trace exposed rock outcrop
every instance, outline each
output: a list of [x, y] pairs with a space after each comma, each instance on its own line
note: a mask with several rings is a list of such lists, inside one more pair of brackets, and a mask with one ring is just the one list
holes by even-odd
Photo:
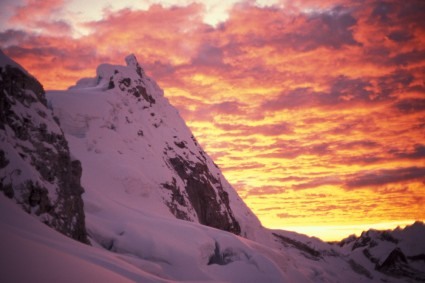
[[[150, 199], [162, 200], [154, 210], [164, 209], [163, 214], [180, 219], [198, 223], [247, 237], [251, 233], [261, 226], [257, 218], [243, 202], [222, 174], [217, 166], [201, 147], [177, 111], [169, 102], [156, 82], [147, 76], [133, 54], [126, 57], [126, 66], [107, 64], [102, 64], [97, 67], [95, 77], [82, 79], [67, 91], [49, 93], [48, 97], [54, 106], [54, 110], [63, 125], [64, 132], [69, 135], [71, 149], [76, 149], [75, 153], [84, 165], [102, 168], [104, 160], [112, 159], [118, 168], [122, 167], [122, 174], [115, 176], [117, 169], [110, 173], [111, 183], [117, 182], [112, 190], [144, 196], [138, 199], [139, 205], [151, 205]], [[82, 180], [86, 184], [92, 183], [91, 176]], [[86, 105], [81, 106], [81, 101], [85, 101]], [[87, 185], [87, 192], [92, 187]]]
[[85, 225], [85, 219], [81, 195], [84, 191], [80, 183], [82, 171], [80, 162], [71, 158], [67, 142], [57, 122], [47, 104], [43, 87], [38, 81], [17, 64], [12, 61], [0, 52], [0, 124], [0, 190], [7, 196], [14, 199], [29, 213], [37, 215], [43, 222], [64, 234], [81, 242], [88, 243]]
[[423, 239], [425, 236], [425, 225], [421, 222], [415, 222], [414, 224], [403, 229], [398, 228], [394, 230], [381, 231], [372, 229], [364, 232], [359, 237], [351, 236], [339, 242], [340, 246], [351, 254], [354, 258], [363, 257], [369, 261], [375, 270], [390, 277], [401, 278], [408, 278], [419, 281], [425, 281], [425, 273], [423, 272], [425, 265], [423, 259]]
[[[231, 232], [238, 235], [242, 232], [239, 224], [235, 218], [229, 204], [229, 199], [228, 194], [223, 188], [219, 180], [212, 175], [206, 164], [200, 161], [196, 162], [191, 162], [186, 160], [180, 156], [168, 159], [172, 166], [179, 176], [184, 182], [186, 191], [190, 202], [198, 217], [199, 223], [219, 229]], [[177, 214], [175, 216], [179, 218]]]

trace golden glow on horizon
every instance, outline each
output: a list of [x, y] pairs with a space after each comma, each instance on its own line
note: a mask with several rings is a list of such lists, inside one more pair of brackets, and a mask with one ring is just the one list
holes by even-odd
[[[419, 0], [412, 0], [407, 11], [400, 1], [390, 0], [393, 9], [382, 9], [380, 1], [368, 0], [361, 4], [348, 0], [336, 0], [325, 2], [309, 1], [281, 7], [265, 8], [252, 2], [224, 7], [215, 11], [229, 10], [224, 22], [215, 26], [206, 25], [202, 18], [208, 9], [199, 4], [172, 7], [157, 5], [122, 10], [110, 9], [88, 22], [69, 22], [61, 25], [51, 17], [51, 9], [59, 9], [64, 2], [54, 1], [55, 7], [21, 6], [6, 27], [12, 28], [0, 37], [0, 45], [5, 52], [24, 66], [42, 82], [46, 89], [65, 89], [83, 77], [94, 77], [97, 65], [106, 62], [120, 65], [127, 53], [134, 52], [147, 73], [164, 89], [165, 95], [177, 108], [200, 143], [222, 169], [226, 177], [266, 227], [301, 227], [299, 231], [325, 231], [315, 226], [324, 226], [335, 232], [321, 236], [327, 240], [345, 237], [347, 231], [381, 223], [402, 224], [414, 220], [425, 220], [425, 85], [425, 28], [423, 24]], [[70, 36], [78, 24], [88, 33], [78, 38]], [[39, 26], [32, 15], [50, 20], [50, 25]]]
[[404, 220], [406, 221], [383, 222], [373, 222], [366, 224], [357, 224], [339, 225], [305, 226], [288, 226], [278, 227], [275, 229], [281, 229], [295, 232], [312, 236], [317, 237], [325, 241], [338, 241], [351, 235], [361, 236], [361, 232], [366, 231], [370, 229], [381, 230], [392, 230], [398, 228], [402, 229], [409, 225], [413, 224], [416, 220]]

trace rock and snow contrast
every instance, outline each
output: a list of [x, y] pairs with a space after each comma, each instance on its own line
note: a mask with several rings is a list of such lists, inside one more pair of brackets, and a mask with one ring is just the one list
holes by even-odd
[[[240, 198], [211, 159], [200, 146], [174, 107], [170, 104], [157, 84], [148, 77], [133, 55], [126, 57], [126, 66], [103, 64], [98, 67], [96, 77], [82, 79], [67, 91], [48, 92], [46, 100], [42, 86], [23, 69], [1, 53], [0, 136], [0, 190], [4, 192], [0, 197], [0, 282], [93, 282], [177, 282], [181, 281], [210, 282], [411, 282], [423, 280], [425, 248], [421, 241], [425, 238], [425, 225], [418, 223], [405, 229], [388, 232], [369, 231], [358, 238], [351, 237], [338, 244], [330, 244], [292, 232], [266, 229]], [[31, 267], [24, 273], [18, 271], [21, 265]], [[40, 222], [45, 223], [64, 234], [60, 234]], [[91, 244], [87, 245], [70, 239], [66, 236]], [[78, 238], [73, 231], [80, 228]]]
[[87, 237], [85, 228], [82, 196], [83, 190], [80, 184], [81, 165], [79, 161], [71, 158], [67, 142], [62, 131], [47, 104], [44, 91], [42, 85], [19, 65], [6, 56], [0, 50], [0, 191], [20, 204], [28, 212], [38, 216], [40, 220], [64, 234], [80, 241], [87, 242]]
[[406, 277], [415, 279], [419, 281], [425, 281], [425, 231], [424, 224], [420, 222], [415, 222], [414, 224], [403, 229], [396, 229], [392, 231], [385, 231], [369, 230], [362, 233], [360, 237], [351, 236], [341, 241], [338, 245], [342, 247], [343, 253], [351, 256], [352, 259], [371, 270], [374, 269], [394, 277]]

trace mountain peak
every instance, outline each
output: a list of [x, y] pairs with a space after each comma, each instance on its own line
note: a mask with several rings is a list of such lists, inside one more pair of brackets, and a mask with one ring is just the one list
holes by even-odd
[[133, 53], [130, 54], [125, 57], [125, 60], [127, 64], [127, 66], [138, 66], [139, 64], [136, 57]]
[[[162, 91], [153, 79], [149, 78], [142, 69], [133, 53], [125, 57], [126, 66], [102, 64], [97, 67], [95, 78], [80, 80], [74, 88], [56, 95], [52, 92], [49, 96], [56, 114], [61, 122], [64, 132], [71, 141], [71, 147], [77, 158], [81, 157], [86, 176], [98, 176], [95, 170], [90, 174], [92, 167], [97, 170], [105, 165], [105, 159], [115, 166], [105, 169], [108, 181], [101, 186], [114, 194], [120, 193], [122, 198], [129, 202], [135, 202], [138, 209], [163, 216], [187, 220], [248, 237], [254, 237], [261, 225], [258, 219], [240, 198], [234, 189], [223, 176], [220, 170], [200, 146], [180, 115], [164, 96]], [[92, 179], [83, 177], [83, 181], [86, 185], [88, 195], [99, 186]], [[129, 194], [140, 196], [129, 198]], [[93, 204], [99, 200], [92, 200]]]
[[139, 63], [135, 55], [132, 53], [125, 57], [125, 59], [127, 66], [132, 68], [136, 70], [140, 77], [142, 77], [144, 76], [144, 72]]
[[[44, 91], [41, 85], [7, 63], [0, 53], [0, 140], [0, 192], [13, 199], [27, 211], [64, 234], [80, 241], [103, 247], [114, 254], [87, 246], [79, 246], [44, 229], [25, 214], [16, 210], [0, 196], [0, 229], [2, 233], [0, 248], [8, 256], [0, 258], [2, 269], [1, 278], [8, 282], [49, 281], [53, 278], [64, 278], [69, 281], [92, 281], [99, 278], [109, 278], [109, 281], [166, 282], [174, 281], [279, 282], [402, 282], [425, 281], [424, 243], [425, 227], [420, 221], [402, 230], [384, 231], [371, 230], [358, 237], [353, 236], [339, 246], [331, 246], [319, 240], [292, 232], [266, 229], [229, 184], [213, 161], [201, 147], [174, 107], [170, 104], [157, 84], [144, 73], [133, 54], [125, 58], [127, 66], [103, 64], [98, 67], [96, 78], [81, 79], [75, 87], [66, 91], [52, 91], [47, 94], [50, 104], [43, 103]], [[21, 273], [20, 266], [30, 266], [29, 272]], [[45, 259], [41, 264], [31, 259], [41, 256]], [[85, 269], [89, 272], [78, 273], [65, 271]]]
[[135, 54], [131, 54], [125, 57], [126, 66], [120, 65], [114, 65], [105, 63], [98, 66], [96, 70], [96, 77], [92, 78], [83, 78], [78, 81], [75, 86], [72, 86], [68, 89], [80, 89], [83, 91], [98, 90], [103, 91], [107, 91], [111, 90], [118, 93], [128, 94], [136, 97], [137, 101], [149, 107], [156, 103], [155, 96], [162, 96], [162, 90], [147, 76], [137, 60]]

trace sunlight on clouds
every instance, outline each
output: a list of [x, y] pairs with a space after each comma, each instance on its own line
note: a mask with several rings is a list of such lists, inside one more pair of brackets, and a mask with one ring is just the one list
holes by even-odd
[[[425, 23], [420, 12], [424, 7], [423, 1], [412, 0], [407, 4], [391, 0], [392, 9], [383, 10], [381, 1], [368, 0], [363, 3], [349, 0], [321, 1], [254, 1], [220, 4], [216, 1], [192, 2], [155, 1], [143, 2], [126, 1], [108, 3], [75, 1], [70, 4], [55, 0], [49, 5], [27, 5], [16, 10], [15, 23], [9, 22], [0, 31], [0, 45], [7, 54], [23, 65], [41, 81], [47, 90], [66, 88], [82, 77], [94, 77], [97, 65], [106, 62], [121, 65], [125, 54], [135, 53], [148, 75], [157, 81], [172, 104], [176, 106], [200, 143], [222, 169], [226, 177], [267, 227], [324, 226], [340, 226], [424, 220], [425, 190], [425, 83], [423, 79], [425, 67]], [[72, 31], [85, 27], [83, 36], [73, 37]], [[51, 13], [52, 9], [61, 11], [61, 21]], [[44, 22], [33, 20], [41, 15], [46, 15]]]

